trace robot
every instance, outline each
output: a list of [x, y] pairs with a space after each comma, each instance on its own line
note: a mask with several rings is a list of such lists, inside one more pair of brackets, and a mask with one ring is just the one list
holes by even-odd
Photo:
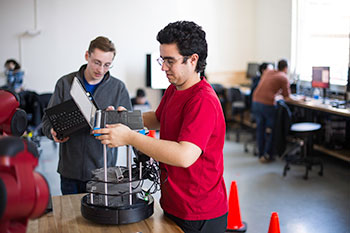
[[27, 225], [29, 219], [40, 217], [45, 212], [48, 205], [50, 196], [48, 184], [42, 175], [34, 171], [38, 163], [39, 153], [34, 143], [25, 139], [19, 138], [25, 131], [27, 124], [26, 112], [18, 108], [19, 104], [19, 98], [15, 93], [5, 90], [0, 90], [0, 185], [0, 232], [13, 233], [25, 233]]
[[[133, 165], [132, 162], [131, 146], [127, 145], [127, 166], [107, 167], [106, 145], [104, 145], [104, 167], [92, 171], [92, 180], [89, 181], [86, 186], [88, 194], [83, 197], [81, 201], [81, 212], [83, 217], [91, 221], [102, 224], [112, 224], [116, 225], [134, 223], [145, 219], [151, 216], [154, 211], [154, 200], [151, 194], [159, 190], [160, 170], [156, 162], [151, 161], [149, 157], [134, 149], [136, 157]], [[145, 178], [153, 182], [154, 192], [150, 189], [146, 191], [142, 190], [142, 185]], [[144, 129], [138, 132], [145, 134]], [[142, 118], [140, 117], [141, 124], [143, 126]], [[98, 129], [101, 124], [96, 124]], [[147, 134], [150, 136], [155, 137], [154, 132], [153, 135]], [[100, 123], [100, 117], [96, 117]]]
[[20, 103], [19, 98], [17, 94], [11, 91], [7, 90], [0, 90], [0, 135], [6, 135], [21, 136], [24, 132], [26, 128], [27, 124], [27, 119], [26, 112], [23, 110], [18, 108]]

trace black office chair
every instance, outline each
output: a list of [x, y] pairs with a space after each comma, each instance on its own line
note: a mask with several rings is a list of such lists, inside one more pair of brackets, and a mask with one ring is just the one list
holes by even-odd
[[214, 83], [212, 84], [211, 85], [218, 97], [220, 101], [223, 111], [225, 118], [226, 116], [226, 104], [225, 87], [221, 84]]
[[291, 167], [291, 165], [300, 165], [305, 166], [306, 170], [305, 174], [303, 177], [304, 179], [308, 179], [308, 173], [312, 168], [315, 164], [320, 166], [320, 170], [318, 174], [321, 176], [323, 175], [323, 163], [319, 160], [312, 157], [313, 149], [313, 137], [321, 130], [321, 125], [317, 123], [310, 122], [306, 122], [292, 123], [292, 116], [290, 111], [287, 105], [282, 101], [278, 101], [277, 106], [278, 106], [276, 116], [275, 126], [273, 132], [274, 150], [275, 154], [281, 156], [286, 162], [283, 172], [283, 176], [286, 176], [287, 172]]
[[[230, 114], [227, 119], [227, 135], [229, 138], [230, 132], [230, 130], [233, 129], [236, 131], [236, 142], [240, 142], [240, 133], [246, 128], [244, 124], [244, 116], [246, 108], [246, 104], [244, 98], [244, 97], [239, 89], [239, 88], [230, 87], [232, 88], [227, 89], [226, 94], [226, 99], [228, 103], [228, 104], [231, 108], [229, 112]], [[231, 127], [231, 126], [237, 126], [232, 128]]]
[[[43, 115], [44, 117], [45, 110], [47, 107], [52, 95], [52, 93], [45, 93], [43, 94], [39, 94], [38, 97], [38, 101], [40, 108], [40, 118], [42, 121]], [[38, 136], [44, 136], [44, 134], [42, 132], [42, 122], [40, 122], [40, 123], [35, 130], [36, 130]]]
[[[35, 143], [37, 147], [40, 155], [42, 153], [41, 144], [41, 137], [44, 136], [42, 129], [42, 119], [46, 108], [52, 95], [52, 93], [37, 94], [37, 93], [29, 91], [25, 91], [27, 92], [22, 93], [22, 98], [21, 107], [26, 111], [29, 116], [29, 123], [27, 129], [27, 138]], [[53, 142], [54, 146], [57, 146], [55, 142]]]
[[20, 101], [20, 105], [19, 107], [24, 110], [27, 114], [28, 125], [27, 126], [27, 131], [31, 131], [39, 125], [41, 121], [41, 111], [39, 101], [39, 96], [36, 92], [27, 90], [19, 93]]
[[258, 150], [256, 142], [256, 121], [254, 116], [251, 110], [250, 112], [250, 127], [251, 128], [247, 129], [250, 135], [250, 139], [249, 140], [245, 140], [244, 145], [244, 150], [247, 154], [249, 152], [249, 148], [251, 145], [253, 154], [255, 156], [259, 155], [258, 154]]
[[256, 156], [258, 155], [258, 150], [256, 142], [256, 120], [253, 113], [252, 108], [252, 102], [254, 90], [255, 90], [257, 86], [260, 79], [260, 76], [257, 76], [252, 79], [251, 90], [250, 88], [250, 93], [247, 100], [248, 102], [247, 106], [250, 110], [250, 117], [249, 115], [250, 121], [250, 127], [249, 131], [250, 135], [250, 139], [245, 141], [244, 144], [244, 150], [247, 154], [249, 151], [249, 147], [252, 146], [253, 155]]

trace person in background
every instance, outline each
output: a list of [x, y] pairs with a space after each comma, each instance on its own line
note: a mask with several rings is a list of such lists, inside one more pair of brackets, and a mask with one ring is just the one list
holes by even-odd
[[272, 70], [273, 68], [274, 67], [270, 64], [265, 62], [263, 63], [259, 66], [259, 75], [256, 76], [252, 78], [251, 91], [251, 95], [252, 95], [258, 84], [260, 80], [262, 75], [264, 74], [265, 70]]
[[[273, 68], [272, 64], [263, 62], [265, 63], [260, 64], [259, 69], [259, 74], [256, 76], [252, 78], [251, 87], [249, 98], [249, 104], [250, 108], [252, 108], [252, 104], [253, 94], [260, 80], [262, 75], [264, 74], [265, 70], [269, 70], [273, 69]], [[252, 113], [252, 117], [254, 117], [253, 115]], [[254, 121], [255, 123], [255, 118]]]
[[135, 97], [131, 99], [131, 102], [133, 106], [138, 105], [148, 105], [148, 106], [150, 105], [148, 101], [147, 100], [145, 92], [143, 89], [139, 88], [140, 89], [137, 89], [136, 95]]
[[[64, 76], [59, 79], [56, 84], [55, 90], [49, 102], [48, 107], [49, 108], [72, 98], [70, 94], [70, 90], [74, 76], [77, 77], [91, 97], [99, 109], [103, 109], [112, 110], [116, 108], [121, 109], [119, 105], [129, 110], [133, 109], [132, 108], [129, 95], [124, 83], [120, 80], [112, 76], [109, 71], [112, 65], [116, 52], [114, 44], [106, 37], [99, 36], [91, 42], [89, 47], [85, 54], [86, 64], [81, 66], [80, 69]], [[103, 145], [92, 135], [88, 126], [68, 137], [61, 140], [56, 137], [56, 133], [52, 128], [47, 116], [43, 116], [43, 133], [49, 138], [60, 144], [59, 149], [59, 157], [58, 172], [61, 177], [61, 188], [62, 194], [69, 194], [82, 193], [86, 192], [86, 182], [91, 179], [91, 172], [95, 169], [103, 167]], [[107, 150], [107, 163], [108, 167], [115, 166], [117, 159], [117, 148]]]
[[289, 81], [287, 76], [288, 70], [288, 61], [283, 59], [278, 62], [278, 70], [265, 70], [253, 94], [252, 105], [252, 110], [257, 123], [256, 136], [259, 154], [259, 158], [260, 162], [266, 162], [273, 161], [274, 157], [272, 137], [273, 133], [266, 134], [266, 128], [269, 128], [273, 130], [275, 121], [276, 107], [276, 97], [282, 95], [284, 99], [290, 99], [290, 86]]
[[160, 162], [161, 171], [161, 194], [160, 203], [165, 215], [178, 224], [184, 232], [226, 232], [228, 206], [226, 189], [223, 177], [223, 149], [225, 138], [225, 121], [220, 102], [215, 92], [205, 78], [199, 75], [206, 67], [207, 49], [206, 35], [202, 28], [193, 22], [180, 21], [169, 24], [157, 34], [157, 39], [160, 44], [160, 57], [158, 61], [171, 84], [166, 90], [160, 104], [155, 112], [147, 112], [143, 114], [144, 125], [149, 129], [160, 130], [160, 139], [151, 138], [131, 130], [127, 126], [120, 124], [110, 125], [106, 128], [93, 131], [104, 135], [96, 137], [111, 148], [124, 145], [131, 145], [140, 151]]
[[5, 63], [4, 65], [5, 69], [5, 74], [7, 78], [7, 82], [6, 86], [2, 87], [11, 90], [18, 93], [22, 91], [22, 88], [24, 73], [21, 69], [21, 67], [19, 63], [16, 60], [12, 59], [8, 59]]
[[148, 101], [147, 100], [145, 92], [143, 89], [137, 89], [137, 92], [135, 97], [131, 99], [131, 102], [134, 110], [139, 110], [143, 113], [151, 110], [151, 107]]

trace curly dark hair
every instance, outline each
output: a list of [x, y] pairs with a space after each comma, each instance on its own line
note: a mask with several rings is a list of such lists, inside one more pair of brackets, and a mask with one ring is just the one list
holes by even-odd
[[196, 68], [196, 72], [203, 72], [206, 66], [207, 50], [206, 33], [202, 29], [202, 28], [193, 22], [187, 21], [176, 21], [178, 22], [170, 23], [163, 29], [158, 33], [157, 38], [160, 44], [171, 44], [175, 43], [177, 46], [181, 55], [185, 57], [194, 54], [198, 54], [199, 57]]

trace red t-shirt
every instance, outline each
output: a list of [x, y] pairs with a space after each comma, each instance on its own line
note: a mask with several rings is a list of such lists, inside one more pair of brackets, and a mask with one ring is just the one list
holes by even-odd
[[160, 139], [169, 140], [178, 142], [183, 141], [190, 142], [201, 148], [202, 153], [195, 163], [187, 168], [182, 168], [161, 163], [161, 180], [162, 184], [160, 204], [166, 212], [182, 219], [189, 220], [203, 220], [215, 218], [224, 215], [228, 210], [226, 189], [223, 177], [223, 149], [225, 137], [225, 122], [222, 109], [219, 101], [214, 91], [206, 80], [202, 79], [201, 81], [188, 89], [179, 91], [171, 84], [166, 91], [156, 112], [157, 119], [160, 121]]

